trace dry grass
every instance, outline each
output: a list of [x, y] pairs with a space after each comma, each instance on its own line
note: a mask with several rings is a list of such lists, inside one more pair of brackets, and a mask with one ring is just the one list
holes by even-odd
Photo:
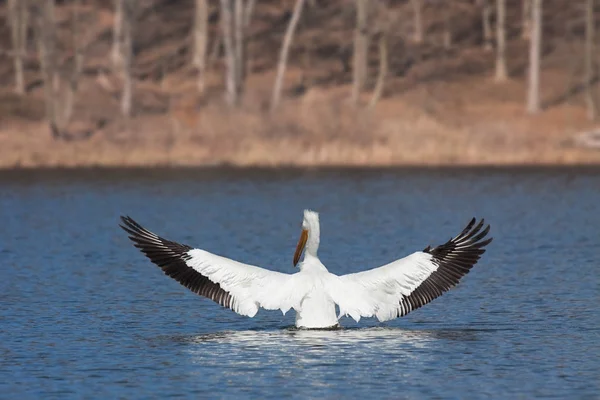
[[144, 116], [125, 123], [114, 123], [88, 140], [67, 142], [52, 140], [45, 125], [40, 123], [6, 122], [0, 128], [0, 167], [165, 166], [201, 166], [226, 164], [240, 166], [347, 166], [462, 165], [563, 165], [600, 163], [600, 152], [576, 147], [573, 138], [575, 133], [593, 127], [585, 120], [585, 110], [579, 105], [556, 106], [535, 117], [524, 115], [522, 104], [504, 96], [498, 101], [484, 93], [498, 87], [484, 78], [470, 81], [472, 90], [459, 83], [433, 84], [384, 100], [372, 111], [350, 106], [347, 101], [349, 88], [342, 86], [326, 90], [314, 88], [301, 98], [286, 100], [278, 114], [272, 116], [262, 110], [265, 94], [255, 90], [241, 110], [231, 111], [215, 102], [196, 110], [188, 104], [175, 109], [165, 116]]

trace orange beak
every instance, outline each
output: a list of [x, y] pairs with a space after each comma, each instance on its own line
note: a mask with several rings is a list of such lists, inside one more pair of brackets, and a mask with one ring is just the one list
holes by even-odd
[[300, 259], [302, 253], [305, 247], [308, 237], [308, 231], [309, 230], [303, 229], [298, 242], [294, 256], [293, 263], [294, 266], [298, 266], [297, 265]]

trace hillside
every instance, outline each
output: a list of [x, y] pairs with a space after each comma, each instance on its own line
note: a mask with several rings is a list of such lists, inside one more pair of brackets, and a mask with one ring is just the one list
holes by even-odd
[[[371, 43], [369, 57], [369, 78], [359, 108], [350, 104], [354, 10], [352, 1], [308, 1], [293, 42], [285, 84], [284, 102], [276, 114], [269, 114], [268, 108], [279, 50], [294, 1], [258, 1], [249, 26], [247, 50], [248, 62], [246, 85], [241, 107], [230, 110], [223, 101], [223, 50], [213, 45], [219, 33], [219, 3], [211, 1], [209, 50], [212, 54], [206, 90], [201, 96], [197, 90], [195, 70], [191, 63], [193, 0], [139, 0], [134, 38], [134, 116], [127, 121], [119, 116], [119, 99], [121, 88], [119, 79], [112, 71], [109, 57], [114, 16], [110, 1], [84, 1], [79, 13], [86, 21], [84, 66], [76, 97], [74, 117], [68, 129], [74, 134], [67, 140], [54, 140], [45, 121], [43, 87], [35, 45], [30, 29], [25, 76], [27, 91], [24, 96], [13, 93], [13, 63], [8, 51], [0, 52], [0, 167], [208, 165], [366, 165], [438, 165], [587, 164], [600, 162], [600, 151], [576, 145], [575, 134], [595, 128], [587, 118], [581, 88], [583, 76], [583, 8], [579, 1], [545, 0], [541, 89], [543, 112], [532, 117], [525, 113], [525, 75], [528, 59], [528, 42], [521, 38], [521, 1], [507, 0], [507, 53], [510, 81], [501, 84], [493, 81], [495, 53], [483, 47], [481, 10], [475, 1], [451, 1], [443, 7], [428, 1], [423, 8], [424, 43], [412, 43], [413, 15], [409, 1], [389, 1], [390, 12], [397, 17], [389, 35], [389, 71], [381, 101], [372, 109], [367, 108], [377, 74], [379, 60], [376, 42]], [[63, 72], [66, 76], [70, 67], [72, 1], [57, 2], [56, 13], [60, 51], [64, 54]], [[0, 49], [11, 48], [6, 2], [0, 2]], [[444, 46], [445, 25], [451, 27], [451, 46]]]

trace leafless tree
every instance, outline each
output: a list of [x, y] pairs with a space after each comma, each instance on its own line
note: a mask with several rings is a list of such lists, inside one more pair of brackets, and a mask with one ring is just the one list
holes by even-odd
[[531, 0], [522, 0], [522, 24], [521, 37], [524, 39], [529, 39], [531, 32]]
[[373, 109], [379, 101], [384, 93], [385, 85], [388, 74], [389, 66], [388, 45], [388, 39], [391, 33], [392, 26], [397, 25], [400, 19], [397, 10], [392, 10], [389, 6], [389, 2], [382, 1], [377, 3], [374, 7], [375, 18], [371, 24], [373, 37], [377, 38], [379, 63], [377, 79], [368, 106], [369, 109]]
[[51, 130], [55, 139], [59, 139], [60, 135], [56, 127], [59, 125], [57, 107], [59, 84], [56, 47], [56, 29], [54, 15], [54, 0], [47, 0], [34, 3], [32, 9], [36, 43], [40, 61], [40, 66], [44, 87], [44, 92], [46, 116], [52, 129]]
[[234, 0], [234, 15], [235, 55], [236, 61], [235, 65], [236, 69], [236, 78], [237, 92], [241, 94], [243, 90], [243, 84], [245, 76], [245, 68], [246, 64], [245, 53], [246, 48], [245, 33], [244, 0]]
[[368, 0], [356, 0], [356, 24], [354, 36], [353, 67], [353, 79], [352, 100], [354, 104], [358, 104], [360, 93], [364, 87], [366, 81], [368, 60], [369, 33], [368, 28]]
[[238, 100], [236, 65], [236, 55], [234, 47], [233, 24], [233, 8], [230, 0], [220, 0], [221, 6], [221, 17], [222, 33], [225, 50], [226, 75], [225, 79], [226, 91], [226, 97], [227, 103], [231, 106], [237, 106]]
[[541, 53], [542, 31], [542, 0], [531, 0], [532, 2], [531, 17], [531, 35], [529, 57], [528, 90], [527, 101], [527, 112], [534, 115], [540, 111], [540, 75]]
[[118, 64], [118, 68], [122, 82], [123, 87], [121, 95], [121, 114], [125, 117], [130, 117], [132, 112], [133, 94], [133, 80], [132, 73], [133, 51], [133, 35], [136, 16], [136, 0], [117, 0], [121, 3], [118, 7], [121, 11], [121, 22], [119, 42], [119, 46], [120, 54]]
[[57, 46], [56, 25], [54, 13], [55, 5], [53, 0], [45, 0], [32, 3], [32, 16], [36, 42], [40, 60], [40, 65], [44, 88], [46, 115], [54, 139], [65, 139], [69, 137], [66, 131], [68, 125], [71, 120], [80, 76], [83, 66], [83, 47], [81, 33], [79, 27], [79, 16], [80, 0], [75, 1], [72, 19], [72, 30], [73, 52], [71, 72], [68, 78], [68, 85], [65, 91], [61, 91], [61, 76]]
[[246, 4], [244, 12], [244, 19], [243, 17], [244, 28], [246, 28], [247, 29], [250, 22], [255, 7], [256, 1], [257, 0], [246, 0]]
[[72, 69], [69, 77], [68, 88], [66, 92], [63, 108], [62, 119], [60, 130], [63, 131], [71, 120], [74, 108], [75, 99], [78, 91], [78, 84], [82, 72], [84, 59], [83, 44], [83, 39], [80, 28], [79, 13], [81, 0], [75, 0], [74, 3], [72, 18], [72, 34], [73, 54]]
[[303, 0], [296, 0], [291, 19], [288, 25], [280, 52], [275, 83], [273, 89], [271, 103], [271, 111], [275, 110], [279, 104], [281, 96], [282, 87], [287, 61], [289, 51], [292, 41], [294, 33], [299, 21], [305, 1]]
[[246, 31], [250, 21], [252, 11], [255, 3], [251, 0], [220, 0], [221, 12], [221, 17], [222, 37], [225, 49], [226, 75], [225, 79], [226, 87], [226, 97], [227, 103], [231, 106], [235, 106], [239, 104], [240, 98], [244, 88], [244, 83], [246, 72], [247, 59], [246, 42]]
[[496, 54], [495, 77], [496, 82], [502, 82], [507, 80], [506, 52], [506, 38], [505, 27], [506, 5], [505, 0], [496, 0], [497, 7], [496, 24]]
[[8, 20], [11, 30], [12, 45], [14, 54], [15, 86], [15, 91], [22, 95], [25, 91], [24, 70], [23, 61], [25, 55], [27, 42], [28, 16], [28, 7], [27, 0], [8, 0]]
[[586, 35], [585, 46], [585, 81], [587, 112], [589, 120], [595, 120], [597, 113], [597, 109], [596, 100], [592, 88], [594, 77], [594, 49], [595, 25], [594, 12], [595, 0], [587, 0], [586, 14], [585, 18], [586, 22], [585, 37]]
[[450, 49], [452, 45], [452, 14], [451, 5], [445, 2], [445, 6], [442, 9], [444, 27], [443, 36], [443, 45], [445, 49]]
[[492, 50], [492, 35], [491, 20], [490, 22], [492, 12], [492, 8], [489, 0], [479, 0], [478, 2], [481, 7], [482, 11], [483, 40], [484, 49], [488, 51]]
[[[411, 4], [413, 9], [414, 17], [414, 26], [413, 41], [418, 44], [422, 43], [424, 38], [423, 30], [422, 15], [422, 0], [411, 0]], [[386, 40], [388, 39], [383, 39]]]
[[199, 92], [202, 93], [205, 87], [205, 80], [207, 56], [208, 34], [208, 7], [207, 0], [195, 0], [194, 34], [193, 64], [198, 69], [198, 78], [197, 83]]
[[387, 77], [388, 69], [388, 42], [387, 37], [388, 33], [384, 31], [380, 33], [378, 41], [379, 55], [379, 70], [377, 79], [373, 94], [369, 103], [369, 108], [373, 108], [381, 98], [385, 85], [385, 81]]
[[114, 68], [121, 68], [122, 60], [122, 52], [121, 48], [123, 41], [123, 26], [124, 0], [115, 0], [115, 10], [113, 24], [112, 51], [111, 49], [111, 60]]

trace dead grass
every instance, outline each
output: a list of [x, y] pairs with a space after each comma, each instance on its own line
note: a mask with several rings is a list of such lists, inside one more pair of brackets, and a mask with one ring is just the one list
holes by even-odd
[[349, 87], [341, 86], [329, 89], [312, 89], [301, 98], [288, 99], [276, 115], [269, 115], [261, 105], [267, 93], [254, 92], [240, 110], [232, 111], [214, 101], [197, 109], [185, 102], [166, 115], [140, 117], [127, 123], [114, 123], [88, 140], [67, 142], [52, 140], [46, 126], [39, 122], [4, 122], [0, 128], [0, 168], [112, 166], [116, 167], [233, 165], [238, 166], [410, 166], [471, 165], [564, 165], [600, 163], [600, 152], [577, 147], [573, 138], [575, 133], [594, 127], [585, 120], [585, 110], [579, 105], [565, 105], [554, 107], [535, 117], [524, 115], [522, 105], [505, 93], [497, 99], [484, 93], [494, 89], [494, 84], [483, 78], [469, 80], [472, 90], [460, 83], [428, 85], [384, 100], [373, 110], [357, 109], [348, 104]]

